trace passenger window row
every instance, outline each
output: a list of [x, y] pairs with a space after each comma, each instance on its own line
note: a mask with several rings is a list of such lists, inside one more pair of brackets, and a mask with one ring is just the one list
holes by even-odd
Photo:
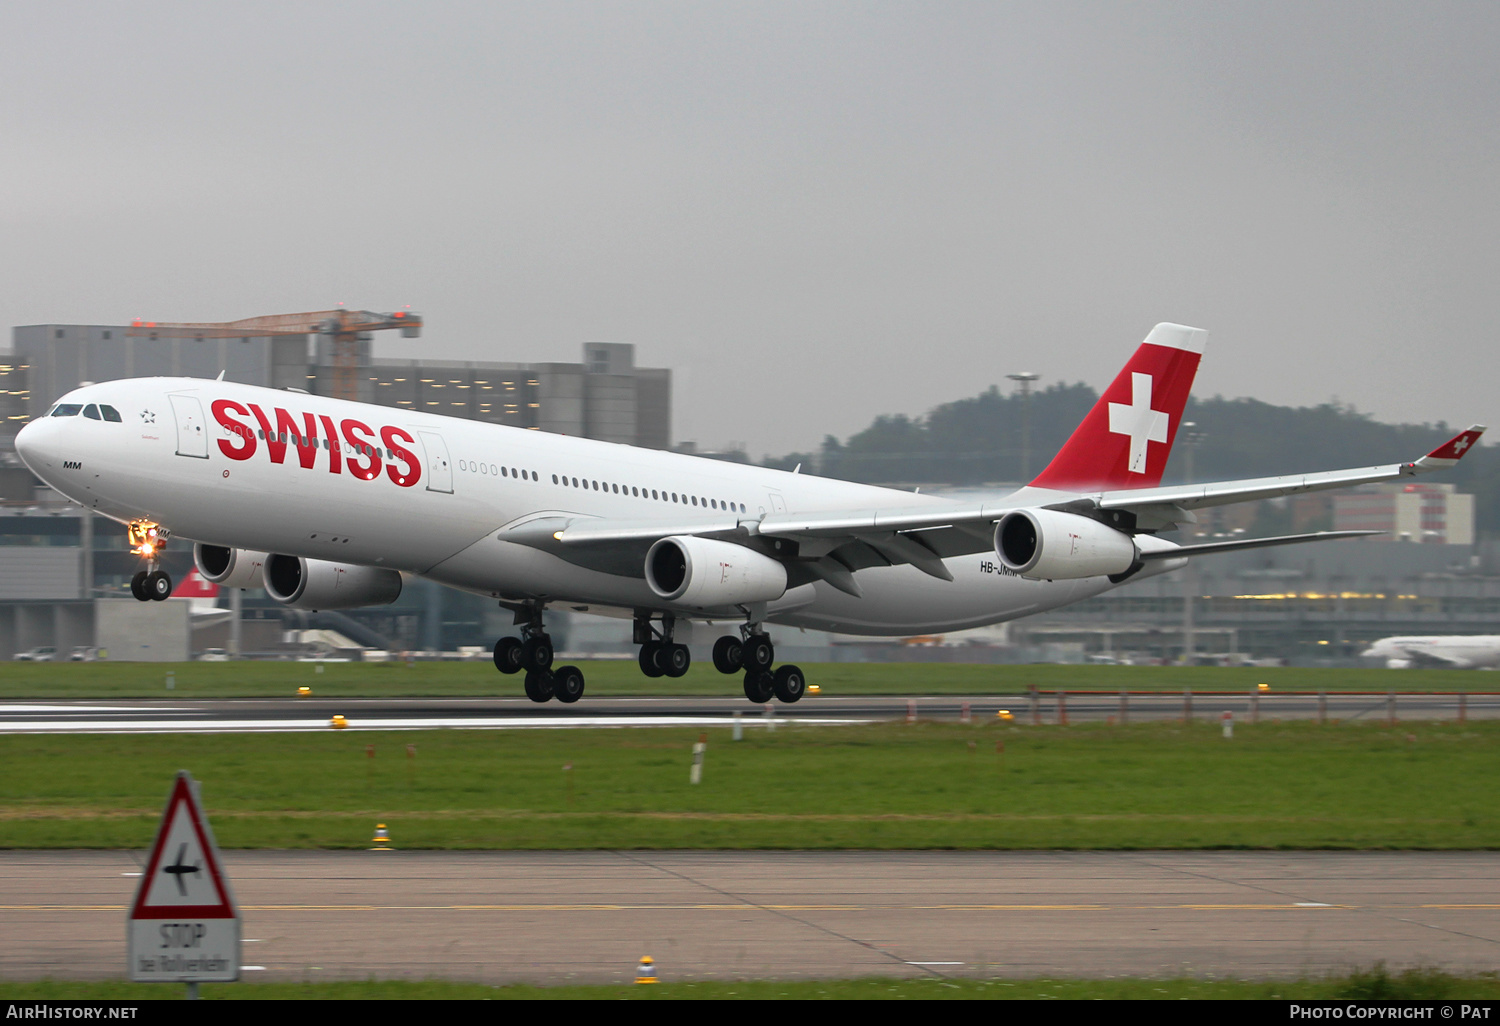
[[487, 475], [514, 478], [525, 480], [538, 481], [540, 476], [535, 471], [521, 470], [513, 467], [497, 466], [493, 464], [477, 463], [473, 461], [459, 460], [458, 467], [460, 471], [475, 472]]
[[745, 505], [718, 499], [622, 485], [606, 482], [602, 484], [596, 480], [571, 478], [566, 475], [554, 475], [552, 477], [554, 483], [564, 486], [629, 495], [634, 497], [685, 504], [711, 509], [746, 513]]

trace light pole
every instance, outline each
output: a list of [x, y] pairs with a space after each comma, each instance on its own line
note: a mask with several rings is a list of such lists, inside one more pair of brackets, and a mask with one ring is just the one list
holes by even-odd
[[[1183, 580], [1183, 610], [1182, 633], [1183, 649], [1181, 661], [1185, 665], [1193, 665], [1195, 653], [1195, 622], [1194, 618], [1196, 593], [1199, 588], [1199, 580], [1196, 565], [1190, 557]], [[1195, 422], [1185, 421], [1180, 424], [1179, 436], [1184, 447], [1186, 483], [1191, 483], [1194, 475], [1194, 453], [1206, 436], [1198, 430]], [[1200, 533], [1195, 526], [1192, 530], [1195, 537]]]
[[1022, 403], [1022, 448], [1021, 479], [1022, 483], [1030, 482], [1029, 463], [1030, 450], [1029, 441], [1029, 398], [1032, 384], [1038, 380], [1041, 375], [1031, 372], [1019, 372], [1006, 375], [1008, 379], [1019, 383]]

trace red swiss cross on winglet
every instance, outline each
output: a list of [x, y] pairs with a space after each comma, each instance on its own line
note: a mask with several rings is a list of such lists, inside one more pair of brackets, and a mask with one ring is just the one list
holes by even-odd
[[1416, 465], [1424, 469], [1451, 465], [1456, 462], [1477, 443], [1480, 437], [1487, 428], [1483, 425], [1473, 425], [1417, 461]]

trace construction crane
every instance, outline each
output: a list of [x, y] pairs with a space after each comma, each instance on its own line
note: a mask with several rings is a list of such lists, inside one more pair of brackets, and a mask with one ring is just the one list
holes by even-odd
[[254, 317], [230, 322], [153, 322], [136, 319], [127, 330], [127, 336], [158, 338], [190, 338], [199, 339], [242, 338], [318, 334], [330, 336], [333, 361], [333, 397], [358, 400], [358, 343], [365, 334], [378, 330], [399, 329], [403, 338], [420, 337], [423, 322], [420, 316], [409, 311], [398, 311], [387, 314], [340, 308], [335, 310]]

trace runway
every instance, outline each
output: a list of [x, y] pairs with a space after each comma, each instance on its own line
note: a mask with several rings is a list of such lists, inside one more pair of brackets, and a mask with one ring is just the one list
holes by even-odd
[[1037, 696], [810, 696], [795, 704], [752, 705], [740, 697], [585, 698], [570, 707], [554, 702], [537, 704], [523, 698], [379, 699], [311, 699], [13, 701], [0, 703], [0, 733], [68, 733], [271, 732], [327, 730], [333, 715], [344, 715], [351, 730], [477, 729], [665, 726], [724, 727], [738, 715], [745, 727], [766, 726], [772, 719], [825, 724], [847, 724], [912, 717], [950, 722], [993, 719], [1004, 709], [1019, 723], [1120, 722], [1190, 718], [1218, 722], [1226, 711], [1239, 723], [1285, 719], [1326, 719], [1340, 722], [1500, 718], [1500, 695], [1330, 693], [1323, 697], [1313, 693], [1266, 695], [1072, 692], [1062, 696], [1045, 691]]
[[[1434, 966], [1456, 972], [1492, 971], [1500, 954], [1500, 853], [638, 852], [234, 852], [224, 858], [244, 918], [246, 979], [443, 978], [492, 982], [626, 982], [642, 954], [654, 957], [663, 980], [730, 978], [839, 978], [868, 975], [1293, 977], [1373, 965]], [[124, 920], [140, 852], [0, 852], [0, 962], [8, 979], [120, 977], [124, 971]]]

